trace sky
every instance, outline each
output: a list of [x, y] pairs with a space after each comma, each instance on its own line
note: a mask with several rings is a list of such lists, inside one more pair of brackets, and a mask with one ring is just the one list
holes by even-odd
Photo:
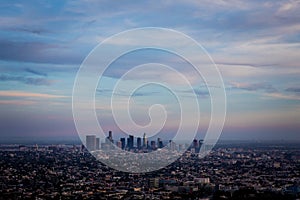
[[[1, 141], [24, 139], [33, 140], [37, 138], [50, 139], [78, 138], [72, 115], [72, 90], [77, 71], [85, 58], [100, 42], [113, 35], [129, 29], [145, 27], [161, 27], [177, 30], [191, 37], [203, 46], [215, 62], [223, 78], [227, 97], [227, 115], [221, 139], [228, 140], [289, 140], [300, 141], [300, 0], [256, 0], [246, 1], [242, 0], [214, 1], [203, 0], [169, 1], [98, 1], [94, 0], [72, 1], [55, 0], [51, 1], [4, 1], [0, 2], [0, 137]], [[111, 118], [111, 110], [107, 103], [113, 88], [121, 74], [133, 66], [149, 62], [167, 63], [181, 69], [191, 80], [197, 80], [192, 84], [196, 94], [202, 104], [204, 120], [209, 117], [209, 93], [199, 78], [195, 77], [192, 69], [181, 60], [166, 52], [148, 50], [140, 52], [134, 52], [124, 56], [112, 64], [111, 68], [106, 72], [96, 92], [97, 114], [104, 131], [112, 130], [116, 133], [120, 132]], [[178, 126], [178, 108], [174, 96], [166, 90], [156, 86], [145, 86], [132, 95], [136, 103], [132, 111], [132, 117], [140, 126], [149, 123], [148, 107], [159, 102], [170, 110], [170, 115], [162, 134], [172, 134]], [[144, 70], [141, 77], [150, 80], [154, 76], [173, 84], [183, 94], [186, 90], [169, 74], [158, 71]], [[118, 93], [120, 102], [116, 105], [116, 109], [123, 110], [122, 91]], [[199, 132], [206, 130], [204, 126]]]

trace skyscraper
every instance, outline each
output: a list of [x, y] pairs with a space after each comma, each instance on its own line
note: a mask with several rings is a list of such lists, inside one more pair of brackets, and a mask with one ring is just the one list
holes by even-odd
[[100, 138], [96, 138], [96, 148], [94, 149], [99, 150], [100, 148]]
[[112, 131], [109, 131], [109, 135], [108, 138], [111, 142], [113, 140]]
[[106, 143], [110, 143], [108, 142], [114, 143], [112, 133], [112, 131], [109, 131], [109, 135], [106, 139]]
[[194, 138], [192, 147], [196, 149], [197, 147], [198, 149], [198, 141], [199, 140], [195, 139]]
[[169, 140], [170, 148], [171, 151], [175, 151], [176, 150], [176, 146], [175, 142], [174, 142], [171, 140]]
[[128, 141], [128, 145], [127, 143], [129, 149], [133, 149], [134, 143], [134, 136], [133, 135], [129, 135]]
[[147, 142], [146, 133], [144, 133], [143, 138], [143, 147], [146, 148], [147, 148]]
[[121, 143], [121, 148], [124, 150], [126, 146], [125, 139], [126, 138], [122, 138], [120, 139]]
[[141, 149], [142, 145], [141, 147], [141, 138], [139, 136], [137, 139], [137, 148], [140, 149]]
[[156, 142], [155, 141], [151, 141], [150, 145], [151, 143], [151, 149], [154, 150], [156, 149]]
[[87, 135], [86, 138], [86, 147], [89, 151], [93, 151], [96, 150], [96, 135]]
[[159, 148], [163, 148], [163, 143], [160, 137], [159, 139], [158, 137], [157, 142], [157, 147]]

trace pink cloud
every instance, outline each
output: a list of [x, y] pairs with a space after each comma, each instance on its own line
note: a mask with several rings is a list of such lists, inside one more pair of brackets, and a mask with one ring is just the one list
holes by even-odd
[[66, 98], [67, 96], [60, 95], [56, 95], [40, 93], [35, 93], [19, 91], [0, 91], [0, 96], [13, 97], [25, 97], [42, 98]]

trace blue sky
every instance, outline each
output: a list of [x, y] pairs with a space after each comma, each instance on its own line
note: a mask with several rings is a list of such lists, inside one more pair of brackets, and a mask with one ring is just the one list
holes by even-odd
[[[112, 35], [128, 29], [143, 27], [161, 27], [174, 29], [189, 35], [205, 47], [216, 63], [223, 77], [226, 89], [228, 108], [222, 139], [271, 139], [300, 140], [300, 14], [300, 2], [296, 0], [272, 1], [274, 0], [252, 1], [233, 0], [199, 1], [194, 0], [180, 1], [140, 1], [136, 2], [126, 1], [119, 2], [115, 1], [63, 1], [0, 1], [0, 118], [1, 138], [6, 139], [12, 138], [61, 137], [73, 138], [77, 137], [72, 115], [71, 97], [74, 79], [82, 61], [94, 47], [106, 38]], [[119, 75], [128, 66], [151, 60], [153, 55], [160, 62], [167, 61], [179, 65], [172, 56], [155, 52], [141, 52], [114, 63], [112, 72], [108, 72], [104, 80], [107, 87], [98, 89], [97, 98], [105, 98]], [[142, 107], [154, 102], [159, 93], [159, 102], [166, 105], [170, 102], [165, 92], [155, 87], [147, 87], [135, 94], [142, 104], [132, 114], [142, 125], [147, 120]], [[110, 118], [103, 115], [100, 120], [105, 131], [111, 129], [118, 132]], [[205, 88], [197, 87], [198, 97], [207, 102], [209, 97]], [[164, 132], [172, 132], [177, 127], [171, 121]], [[109, 113], [109, 110], [99, 103], [99, 112]], [[193, 74], [186, 66], [186, 74]], [[172, 107], [172, 112], [177, 113], [176, 108]], [[145, 72], [146, 77], [152, 75]]]

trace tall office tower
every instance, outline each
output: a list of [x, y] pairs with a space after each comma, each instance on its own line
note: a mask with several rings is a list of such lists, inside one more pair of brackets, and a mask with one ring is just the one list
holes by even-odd
[[110, 143], [108, 142], [114, 143], [112, 133], [112, 131], [109, 131], [109, 135], [106, 139], [106, 143]]
[[130, 150], [130, 138], [128, 136], [127, 140], [126, 149]]
[[137, 139], [137, 148], [140, 149], [141, 149], [142, 145], [141, 147], [141, 138], [139, 136]]
[[124, 150], [126, 146], [125, 139], [126, 138], [120, 138], [121, 144], [121, 148]]
[[169, 140], [170, 148], [171, 151], [175, 151], [176, 150], [176, 146], [175, 142], [174, 142], [171, 140]]
[[111, 142], [113, 140], [112, 131], [109, 131], [109, 136], [108, 137]]
[[156, 149], [156, 142], [155, 141], [151, 141], [150, 145], [151, 143], [151, 149], [154, 150]]
[[146, 133], [144, 133], [143, 138], [143, 147], [146, 148], [147, 148], [147, 142]]
[[129, 149], [133, 149], [134, 143], [134, 136], [133, 135], [129, 135], [129, 139], [128, 137], [129, 141], [128, 139], [128, 144], [127, 144]]
[[89, 151], [93, 151], [96, 150], [96, 136], [94, 135], [87, 135], [86, 138], [86, 147]]
[[198, 141], [199, 140], [195, 139], [194, 138], [192, 147], [196, 149], [198, 148]]
[[163, 143], [160, 137], [159, 139], [158, 137], [157, 142], [157, 147], [159, 148], [163, 148]]
[[99, 150], [100, 148], [100, 138], [96, 138], [96, 150]]

